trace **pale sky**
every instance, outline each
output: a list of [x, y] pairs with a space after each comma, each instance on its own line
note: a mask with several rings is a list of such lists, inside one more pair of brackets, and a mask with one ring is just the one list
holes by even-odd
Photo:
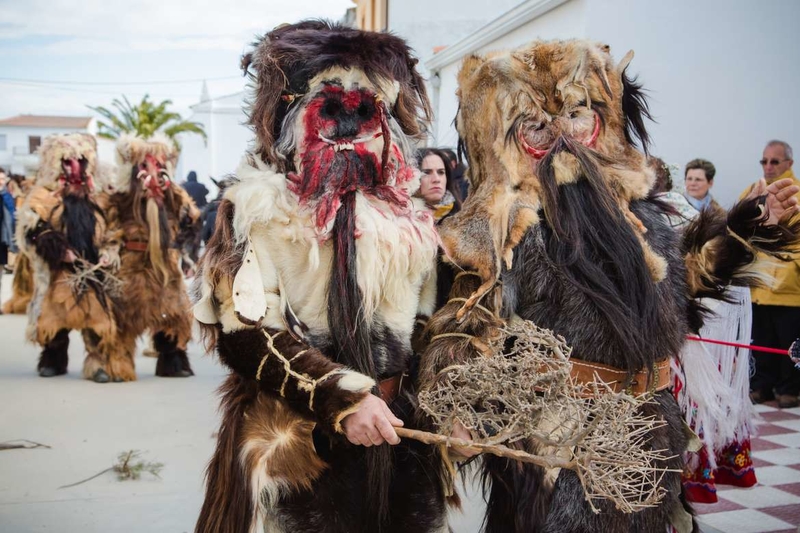
[[155, 100], [172, 99], [176, 110], [187, 116], [188, 106], [198, 102], [204, 78], [212, 98], [240, 91], [245, 84], [239, 69], [239, 59], [255, 38], [282, 23], [290, 23], [309, 18], [326, 18], [337, 22], [353, 4], [352, 0], [233, 0], [223, 1], [201, 0], [25, 0], [0, 0], [0, 119], [20, 114], [91, 115], [86, 105], [110, 106], [112, 99], [125, 94], [131, 101], [139, 101], [146, 91]]

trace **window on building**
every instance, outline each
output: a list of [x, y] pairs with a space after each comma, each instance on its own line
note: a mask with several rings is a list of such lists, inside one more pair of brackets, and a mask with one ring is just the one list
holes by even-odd
[[7, 151], [7, 136], [4, 134], [0, 134], [0, 152]]
[[35, 152], [41, 144], [41, 137], [39, 136], [29, 136], [29, 152], [30, 154], [34, 154]]

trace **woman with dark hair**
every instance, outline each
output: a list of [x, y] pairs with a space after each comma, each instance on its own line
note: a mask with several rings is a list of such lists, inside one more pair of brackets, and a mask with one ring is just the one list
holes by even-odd
[[460, 192], [452, 174], [452, 170], [447, 156], [442, 150], [435, 148], [423, 148], [416, 151], [416, 160], [421, 173], [421, 182], [417, 196], [421, 197], [432, 210], [437, 224], [448, 215], [456, 213], [460, 210], [462, 201]]
[[[447, 217], [458, 212], [461, 208], [462, 202], [458, 186], [453, 177], [447, 156], [442, 150], [435, 148], [422, 148], [417, 150], [415, 155], [417, 164], [420, 170], [420, 188], [415, 195], [423, 199], [432, 212], [437, 226]], [[437, 260], [437, 309], [441, 308], [446, 302], [455, 274], [450, 264], [445, 261], [440, 249], [439, 256]]]

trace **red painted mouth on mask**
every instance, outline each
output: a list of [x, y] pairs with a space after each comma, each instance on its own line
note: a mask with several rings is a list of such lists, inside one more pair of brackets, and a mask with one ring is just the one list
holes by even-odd
[[82, 158], [66, 158], [61, 161], [62, 171], [59, 180], [62, 192], [66, 194], [84, 194], [94, 189], [93, 177], [86, 172], [87, 161]]
[[[552, 145], [543, 148], [539, 148], [529, 145], [522, 131], [520, 130], [518, 137], [520, 143], [525, 151], [536, 159], [542, 159], [549, 151], [552, 147]], [[594, 127], [591, 136], [587, 139], [580, 142], [590, 148], [594, 148], [600, 131], [600, 119], [596, 112], [594, 114]]]
[[[413, 170], [406, 165], [399, 147], [392, 140], [385, 104], [373, 92], [363, 89], [346, 90], [337, 86], [328, 86], [308, 104], [304, 116], [304, 137], [299, 148], [300, 158], [300, 172], [287, 174], [289, 190], [298, 196], [300, 204], [314, 210], [314, 226], [321, 235], [330, 227], [341, 205], [341, 199], [345, 194], [357, 191], [365, 195], [385, 201], [397, 212], [408, 210], [409, 194], [397, 186], [414, 179]], [[384, 143], [373, 142], [381, 137]]]

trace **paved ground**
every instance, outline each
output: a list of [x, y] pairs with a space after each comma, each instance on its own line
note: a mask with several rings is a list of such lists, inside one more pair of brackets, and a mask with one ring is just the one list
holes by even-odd
[[[0, 451], [0, 533], [55, 532], [176, 533], [192, 531], [203, 498], [203, 470], [213, 450], [217, 402], [215, 391], [226, 372], [195, 343], [188, 352], [197, 376], [186, 379], [154, 378], [155, 359], [137, 356], [138, 382], [99, 385], [80, 379], [82, 345], [80, 336], [73, 333], [69, 375], [44, 380], [35, 374], [38, 349], [24, 342], [25, 316], [0, 316], [0, 441], [27, 439], [49, 445], [51, 449], [15, 450]], [[723, 503], [701, 509], [704, 533], [759, 533], [769, 531], [796, 531], [800, 498], [800, 425], [800, 411], [782, 412], [766, 407], [759, 407], [774, 428], [763, 426], [762, 437], [754, 442], [761, 487], [721, 492]], [[141, 451], [144, 459], [165, 463], [159, 480], [145, 474], [140, 481], [117, 481], [112, 472], [75, 487], [58, 489], [62, 485], [80, 481], [112, 465], [119, 453], [132, 449]], [[478, 531], [483, 511], [483, 503], [472, 485], [464, 502], [465, 513], [452, 516], [454, 533], [472, 533]], [[4, 276], [0, 301], [7, 299], [11, 278]]]
[[[0, 451], [0, 533], [55, 532], [176, 533], [192, 531], [203, 498], [203, 473], [214, 447], [213, 435], [218, 426], [216, 389], [227, 372], [195, 342], [188, 351], [196, 376], [185, 379], [167, 379], [154, 377], [155, 359], [139, 356], [136, 360], [138, 382], [100, 385], [80, 379], [83, 345], [78, 333], [71, 336], [69, 375], [47, 379], [39, 378], [35, 371], [39, 349], [23, 341], [26, 318], [22, 315], [0, 316], [0, 442], [27, 439], [49, 445], [51, 449], [13, 450]], [[114, 464], [118, 453], [133, 449], [142, 451], [143, 459], [165, 463], [159, 480], [146, 474], [138, 481], [118, 481], [112, 472], [75, 487], [63, 489], [57, 487], [84, 479]], [[477, 531], [482, 511], [481, 505], [468, 505], [468, 514], [454, 517], [456, 533]], [[11, 279], [4, 276], [0, 301], [8, 299]]]
[[800, 408], [779, 410], [774, 402], [755, 406], [761, 417], [758, 421], [758, 437], [752, 440], [754, 462], [758, 484], [748, 489], [718, 486], [718, 503], [709, 505], [696, 505], [702, 524], [714, 527], [721, 531], [734, 533], [798, 533], [800, 524]]

